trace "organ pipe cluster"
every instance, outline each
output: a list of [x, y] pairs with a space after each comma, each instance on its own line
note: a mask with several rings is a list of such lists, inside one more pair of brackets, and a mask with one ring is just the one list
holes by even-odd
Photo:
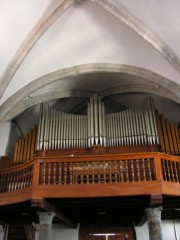
[[127, 110], [115, 113], [110, 114], [106, 114], [106, 122], [107, 142], [107, 146], [112, 146], [135, 145], [150, 145], [159, 144], [159, 136], [158, 136], [156, 120], [154, 103], [151, 98], [147, 98], [140, 106], [135, 106]]
[[77, 115], [61, 112], [54, 109], [49, 106], [45, 103], [44, 102], [41, 106], [41, 111], [39, 125], [38, 130], [39, 128], [37, 143], [37, 150], [43, 149], [45, 150], [52, 149], [75, 148], [83, 148], [87, 147], [87, 116], [85, 115]]
[[35, 150], [36, 152], [36, 148], [37, 142], [36, 144], [37, 134], [37, 126], [33, 126], [35, 127], [32, 129], [24, 136], [16, 142], [14, 154], [13, 161], [13, 163], [23, 163], [23, 162], [31, 160], [34, 156]]
[[41, 104], [41, 110], [38, 131], [37, 150], [76, 148], [86, 148], [94, 145], [111, 146], [142, 145], [150, 145], [159, 144], [159, 138], [157, 128], [154, 101], [150, 98], [145, 99], [143, 103], [139, 106], [135, 106], [124, 111], [108, 114], [106, 115], [104, 103], [95, 93], [94, 95], [90, 100], [87, 106], [87, 115], [76, 115], [55, 110], [46, 103]]

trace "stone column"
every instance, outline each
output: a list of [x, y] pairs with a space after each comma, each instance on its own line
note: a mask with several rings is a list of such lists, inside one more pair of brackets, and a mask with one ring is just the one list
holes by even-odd
[[149, 233], [149, 239], [152, 240], [163, 240], [162, 228], [161, 219], [161, 213], [162, 209], [161, 207], [158, 207], [154, 208], [146, 208], [145, 210], [147, 217], [148, 221]]
[[55, 213], [51, 212], [38, 212], [39, 218], [40, 229], [39, 232], [39, 240], [52, 240], [52, 224], [53, 218], [55, 215]]

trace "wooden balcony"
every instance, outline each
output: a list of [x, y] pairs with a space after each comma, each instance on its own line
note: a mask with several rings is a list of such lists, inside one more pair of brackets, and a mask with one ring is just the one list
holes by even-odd
[[[157, 152], [149, 152], [147, 153], [115, 154], [109, 154], [69, 156], [56, 155], [49, 157], [50, 153], [44, 154], [41, 153], [31, 161], [25, 163], [17, 166], [6, 169], [0, 170], [0, 209], [1, 221], [6, 222], [16, 221], [21, 222], [37, 221], [37, 211], [55, 211], [59, 219], [66, 224], [72, 227], [74, 223], [92, 221], [97, 220], [102, 221], [105, 219], [109, 221], [122, 221], [142, 223], [144, 218], [144, 207], [163, 205], [162, 219], [180, 219], [180, 212], [175, 210], [180, 208], [180, 157], [165, 154]], [[70, 216], [70, 220], [60, 214], [59, 211], [65, 213], [65, 216]], [[106, 216], [100, 214], [107, 214]]]
[[159, 153], [138, 153], [134, 154], [126, 154], [122, 155], [118, 154], [81, 156], [73, 156], [65, 157], [61, 156], [57, 157], [36, 157], [31, 161], [21, 165], [0, 171], [0, 192], [1, 196], [0, 201], [0, 205], [5, 205], [25, 201], [34, 198], [45, 198], [100, 197], [124, 196], [141, 195], [169, 195], [180, 196], [180, 157]]

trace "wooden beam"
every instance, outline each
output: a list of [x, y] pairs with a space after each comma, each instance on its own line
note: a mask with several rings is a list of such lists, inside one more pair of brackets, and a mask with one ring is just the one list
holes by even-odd
[[151, 194], [150, 199], [150, 207], [153, 207], [162, 206], [163, 203], [162, 196], [161, 194]]
[[[160, 194], [151, 194], [150, 197], [149, 206], [148, 204], [147, 208], [151, 208], [156, 207], [163, 206], [162, 195]], [[145, 210], [144, 213], [141, 218], [137, 221], [137, 225], [135, 226], [141, 226], [147, 221], [147, 217], [145, 213]]]
[[46, 200], [42, 198], [32, 198], [31, 201], [31, 207], [35, 208], [37, 207], [48, 212], [53, 212], [55, 213], [55, 217], [61, 222], [62, 222], [66, 225], [71, 228], [76, 228], [76, 224], [72, 221], [66, 216], [55, 207]]

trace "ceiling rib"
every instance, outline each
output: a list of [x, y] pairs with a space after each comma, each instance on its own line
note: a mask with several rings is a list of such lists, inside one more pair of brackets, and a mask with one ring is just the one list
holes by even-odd
[[48, 13], [44, 16], [41, 19], [32, 30], [28, 35], [21, 45], [11, 61], [7, 67], [1, 79], [0, 80], [0, 99], [1, 99], [7, 87], [8, 86], [19, 67], [22, 63], [30, 51], [43, 34], [47, 31], [58, 18], [75, 2], [72, 0], [64, 0], [52, 11]]
[[158, 36], [153, 33], [146, 27], [141, 23], [134, 17], [133, 17], [123, 10], [122, 9], [124, 8], [118, 8], [110, 1], [112, 0], [92, 0], [90, 1], [94, 2], [109, 12], [115, 17], [117, 18], [126, 25], [138, 34], [146, 41], [152, 45], [169, 63], [179, 74], [180, 72], [180, 59], [169, 46], [162, 41]]

